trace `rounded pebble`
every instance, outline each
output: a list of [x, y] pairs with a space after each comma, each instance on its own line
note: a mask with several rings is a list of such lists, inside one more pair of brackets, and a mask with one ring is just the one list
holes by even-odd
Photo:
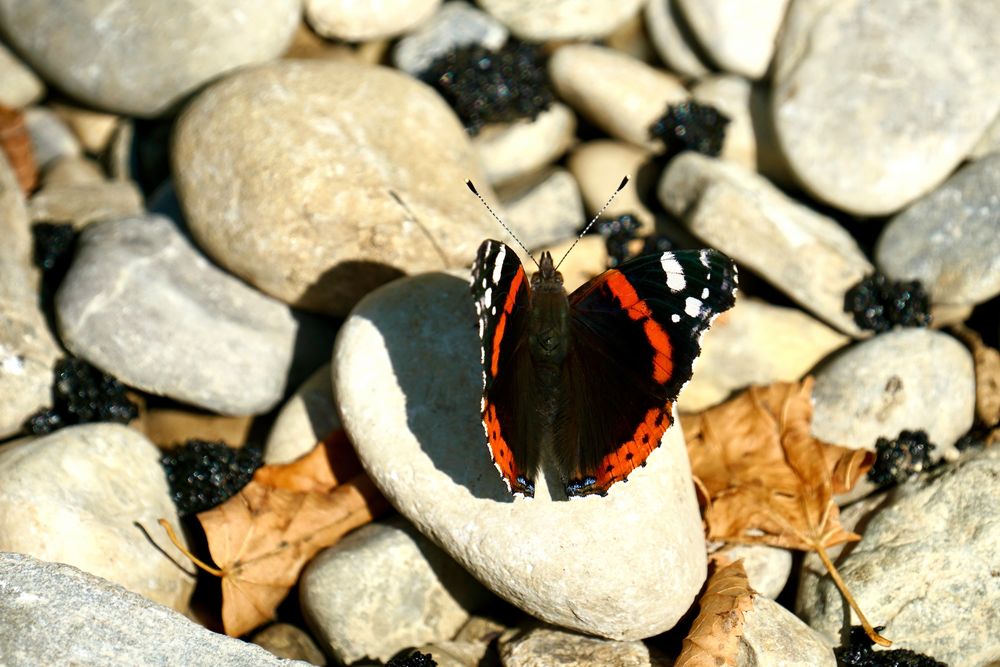
[[764, 77], [770, 63], [776, 37], [782, 22], [789, 0], [770, 0], [748, 3], [741, 0], [676, 0], [686, 22], [711, 59], [724, 70], [753, 79]]
[[311, 27], [323, 37], [352, 42], [368, 41], [392, 37], [407, 31], [430, 18], [441, 4], [441, 0], [381, 0], [376, 3], [356, 2], [352, 0], [304, 0], [305, 15]]
[[273, 59], [284, 50], [300, 17], [300, 0], [188, 0], [166, 3], [155, 0], [80, 0], [54, 12], [49, 4], [3, 0], [0, 4], [0, 28], [19, 52], [47, 79], [86, 104], [127, 115], [148, 117], [163, 114], [194, 89], [225, 72], [248, 64]]
[[719, 553], [730, 561], [742, 560], [750, 586], [759, 594], [773, 600], [782, 592], [792, 571], [792, 554], [789, 550], [762, 544], [728, 544]]
[[334, 403], [330, 364], [326, 363], [316, 370], [295, 392], [286, 402], [276, 418], [266, 441], [263, 460], [265, 464], [289, 463], [304, 455], [335, 431], [341, 428], [340, 420]]
[[670, 69], [683, 76], [697, 78], [705, 76], [710, 70], [699, 53], [701, 49], [682, 16], [677, 1], [648, 1], [644, 10], [645, 24], [652, 42], [659, 56]]
[[924, 430], [937, 449], [931, 453], [934, 460], [952, 451], [953, 443], [972, 427], [975, 396], [975, 381], [971, 354], [962, 344], [947, 334], [925, 329], [898, 329], [853, 345], [817, 370], [813, 392], [814, 410], [811, 433], [820, 440], [847, 447], [874, 450], [878, 436], [893, 440], [904, 430]]
[[227, 268], [272, 296], [302, 308], [342, 316], [368, 291], [404, 273], [467, 265], [483, 238], [495, 233], [496, 222], [462, 183], [470, 178], [488, 201], [495, 201], [466, 134], [452, 111], [432, 89], [398, 71], [355, 63], [327, 61], [286, 61], [239, 72], [200, 94], [179, 121], [173, 145], [174, 182], [190, 229], [201, 247]]
[[[342, 327], [334, 353], [333, 376], [344, 426], [369, 474], [393, 505], [486, 586], [505, 599], [544, 621], [608, 638], [629, 640], [650, 636], [673, 627], [690, 606], [705, 578], [706, 558], [701, 525], [680, 427], [669, 428], [660, 448], [625, 483], [614, 486], [606, 497], [588, 497], [565, 501], [550, 501], [544, 479], [537, 480], [537, 498], [511, 498], [491, 462], [479, 414], [481, 386], [480, 347], [476, 333], [474, 309], [466, 280], [440, 273], [399, 280], [364, 299]], [[595, 536], [600, 536], [600, 559], [578, 557], [593, 550]], [[627, 563], [629, 567], [609, 568], [606, 563]]]
[[577, 44], [560, 47], [549, 60], [549, 74], [559, 96], [571, 106], [614, 137], [651, 149], [659, 144], [650, 139], [649, 129], [667, 110], [668, 106], [688, 99], [687, 91], [676, 77], [661, 69], [655, 68], [613, 49], [592, 45]]
[[42, 438], [20, 440], [0, 448], [0, 550], [29, 554], [42, 560], [66, 563], [119, 584], [154, 601], [184, 612], [194, 586], [194, 578], [175, 564], [187, 562], [156, 522], [163, 517], [176, 528], [180, 525], [160, 462], [160, 451], [140, 433], [123, 425], [101, 423], [70, 426]]
[[524, 40], [542, 42], [550, 40], [584, 40], [608, 36], [638, 12], [643, 4], [643, 0], [548, 0], [541, 2], [530, 0], [478, 0], [479, 5], [506, 25], [515, 35]]
[[[68, 184], [46, 185], [33, 196], [29, 202], [29, 213], [33, 222], [69, 223], [78, 230], [94, 222], [137, 216], [143, 214], [143, 204], [142, 195], [131, 181], [102, 181]], [[71, 158], [66, 157], [57, 162], [63, 162]]]
[[487, 125], [472, 141], [482, 166], [490, 183], [497, 186], [538, 171], [559, 159], [575, 140], [576, 116], [567, 106], [555, 102], [550, 108], [542, 112], [534, 119], [503, 125]]
[[648, 150], [623, 142], [601, 139], [581, 144], [574, 148], [567, 159], [567, 167], [578, 182], [587, 212], [595, 213], [604, 206], [623, 176], [628, 175], [636, 180], [618, 194], [605, 210], [601, 217], [612, 218], [626, 214], [634, 215], [641, 224], [638, 235], [653, 233], [656, 215], [640, 200], [638, 183], [642, 168], [652, 157]]
[[580, 191], [573, 176], [565, 169], [553, 169], [540, 180], [526, 188], [517, 190], [506, 196], [501, 192], [506, 224], [529, 249], [536, 249], [574, 238], [586, 222]]
[[172, 222], [158, 215], [105, 222], [87, 227], [79, 238], [75, 259], [56, 296], [56, 312], [60, 334], [68, 349], [127, 384], [225, 414], [256, 414], [269, 410], [282, 397], [298, 327], [287, 306], [261, 294], [213, 266], [193, 248]]
[[972, 305], [988, 300], [1000, 293], [1000, 154], [994, 154], [965, 166], [938, 188], [893, 218], [883, 231], [876, 248], [876, 263], [885, 274], [896, 280], [920, 280], [933, 302], [957, 305]]
[[24, 108], [36, 102], [45, 95], [45, 86], [40, 78], [0, 42], [0, 105], [15, 109]]
[[71, 185], [84, 185], [104, 182], [105, 178], [103, 170], [94, 160], [80, 155], [70, 155], [53, 160], [42, 175], [41, 184], [43, 189], [50, 186], [55, 187]]
[[1000, 5], [967, 0], [947, 3], [914, 3], [907, 0], [885, 0], [874, 4], [857, 0], [821, 0], [792, 3], [778, 42], [773, 78], [773, 112], [780, 142], [796, 177], [816, 198], [855, 215], [884, 215], [899, 209], [934, 188], [964, 159], [1000, 111], [1000, 81], [994, 64], [1000, 61], [1000, 45], [995, 28], [1000, 18]]
[[452, 1], [444, 4], [426, 21], [398, 41], [392, 53], [392, 59], [395, 67], [415, 76], [427, 70], [433, 61], [460, 47], [478, 45], [492, 51], [499, 50], [507, 41], [510, 33], [505, 26], [488, 14], [464, 2]]
[[59, 116], [47, 107], [31, 107], [25, 110], [25, 119], [31, 138], [32, 153], [39, 170], [44, 171], [51, 164], [61, 158], [69, 156], [81, 156], [82, 148], [75, 136], [69, 128]]

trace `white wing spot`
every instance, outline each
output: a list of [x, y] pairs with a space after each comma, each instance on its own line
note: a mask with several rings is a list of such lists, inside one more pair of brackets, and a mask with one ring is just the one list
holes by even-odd
[[494, 264], [494, 268], [492, 278], [494, 284], [499, 284], [504, 260], [506, 253], [506, 245], [501, 245]]
[[679, 314], [675, 313], [671, 315], [671, 321], [675, 323], [679, 323], [681, 318]]
[[682, 290], [686, 287], [686, 282], [683, 269], [672, 253], [666, 252], [661, 257], [661, 265], [667, 277], [667, 285], [674, 293]]
[[699, 299], [692, 297], [688, 297], [685, 302], [685, 313], [691, 317], [697, 317], [703, 304]]
[[709, 295], [709, 290], [706, 286], [702, 291], [701, 298], [703, 299], [707, 299]]
[[485, 276], [484, 276], [482, 280], [482, 287], [485, 289], [487, 286], [487, 280]]
[[491, 313], [492, 315], [496, 315], [497, 311], [495, 304], [491, 309]]
[[489, 308], [492, 304], [492, 288], [490, 287], [485, 290], [484, 295], [484, 299], [483, 297], [485, 307]]
[[703, 249], [700, 253], [699, 256], [701, 264], [707, 268], [710, 268], [709, 257], [708, 251]]

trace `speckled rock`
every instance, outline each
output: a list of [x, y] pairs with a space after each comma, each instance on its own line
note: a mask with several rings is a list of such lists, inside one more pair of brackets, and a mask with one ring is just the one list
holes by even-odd
[[32, 240], [24, 199], [16, 178], [5, 157], [0, 152], [0, 237], [3, 241], [0, 245], [0, 323], [0, 439], [16, 434], [29, 416], [50, 404], [53, 366], [60, 353], [58, 345], [52, 336], [38, 302], [38, 273], [31, 263]]
[[649, 127], [666, 112], [668, 105], [687, 100], [688, 93], [677, 78], [661, 69], [655, 68], [613, 49], [594, 45], [574, 44], [559, 48], [549, 61], [549, 74], [559, 96], [571, 106], [614, 137], [648, 148], [655, 148], [658, 142], [653, 142], [649, 135]]
[[681, 75], [698, 79], [711, 71], [704, 61], [704, 56], [700, 54], [701, 48], [682, 15], [677, 0], [649, 1], [645, 6], [644, 17], [649, 36], [659, 56], [670, 69]]
[[615, 641], [586, 636], [549, 626], [533, 625], [509, 631], [499, 639], [499, 648], [504, 667], [546, 667], [556, 664], [567, 667], [590, 667], [600, 665], [614, 665], [618, 667], [667, 667], [673, 663], [667, 657], [649, 649], [640, 641]]
[[75, 259], [56, 296], [56, 312], [61, 338], [69, 350], [130, 385], [225, 414], [255, 414], [269, 410], [282, 397], [298, 328], [287, 306], [261, 294], [212, 265], [194, 249], [171, 221], [157, 215], [106, 222], [88, 227], [79, 238]]
[[976, 304], [1000, 294], [1000, 154], [994, 154], [965, 166], [942, 185], [895, 217], [884, 229], [876, 249], [876, 262], [882, 271], [896, 280], [920, 280], [929, 293], [932, 301], [950, 304]]
[[678, 4], [689, 26], [712, 60], [724, 70], [758, 80], [766, 73], [773, 53], [775, 40], [784, 16], [788, 0], [768, 0], [764, 2], [747, 3], [740, 0], [678, 0]]
[[848, 447], [874, 449], [878, 437], [896, 438], [902, 430], [925, 430], [937, 448], [932, 454], [934, 459], [953, 451], [952, 444], [972, 426], [975, 392], [972, 356], [963, 345], [947, 334], [925, 329], [898, 329], [854, 345], [832, 359], [817, 371], [813, 392], [814, 408], [811, 434], [822, 440]]
[[753, 601], [753, 608], [744, 614], [743, 634], [740, 640], [736, 665], [740, 667], [837, 667], [837, 661], [832, 650], [821, 636], [784, 607], [764, 596], [756, 596]]
[[792, 555], [789, 550], [761, 544], [727, 544], [717, 553], [731, 562], [741, 560], [751, 587], [759, 594], [771, 599], [777, 598], [785, 586], [791, 573], [792, 565]]
[[172, 545], [156, 522], [162, 517], [178, 527], [179, 521], [160, 462], [160, 451], [140, 433], [123, 425], [102, 423], [71, 426], [44, 437], [0, 446], [0, 513], [0, 550], [29, 554], [40, 559], [70, 564], [119, 584], [154, 601], [181, 610], [186, 609], [194, 584], [194, 577], [175, 565], [187, 559]]
[[[625, 483], [614, 486], [606, 497], [577, 498], [571, 501], [550, 500], [548, 487], [540, 475], [535, 498], [511, 498], [491, 462], [479, 414], [481, 383], [480, 350], [467, 280], [438, 273], [396, 281], [366, 298], [342, 327], [333, 357], [334, 385], [344, 425], [369, 475], [398, 510], [439, 543], [455, 560], [500, 596], [545, 621], [608, 638], [629, 640], [650, 636], [672, 627], [689, 607], [705, 578], [706, 559], [701, 526], [680, 428], [669, 428], [661, 446]], [[572, 557], [592, 549], [595, 534], [601, 536], [601, 559]], [[607, 568], [607, 562], [629, 562], [628, 568]], [[641, 527], [654, 524], [660, 526], [655, 532]], [[553, 482], [554, 494], [563, 491]]]
[[697, 412], [722, 402], [734, 392], [750, 385], [765, 385], [775, 382], [791, 382], [799, 380], [824, 357], [849, 342], [850, 338], [797, 309], [776, 306], [758, 299], [738, 297], [736, 306], [718, 318], [702, 338], [702, 352], [696, 363], [696, 371], [678, 399], [678, 406], [682, 411]]
[[399, 71], [353, 63], [326, 61], [285, 61], [241, 72], [202, 93], [179, 121], [173, 146], [175, 185], [191, 230], [201, 246], [227, 268], [273, 296], [303, 308], [344, 316], [363, 294], [401, 274], [469, 264], [481, 240], [495, 231], [495, 221], [462, 184], [467, 177], [477, 183], [485, 198], [495, 201], [465, 132], [452, 111], [433, 90]]
[[641, 223], [640, 234], [649, 234], [654, 230], [655, 214], [639, 199], [637, 183], [642, 166], [652, 157], [649, 151], [627, 143], [601, 139], [584, 143], [574, 148], [567, 159], [567, 167], [578, 182], [587, 212], [596, 213], [606, 203], [623, 176], [628, 175], [637, 179], [618, 194], [605, 211], [602, 217], [611, 218], [624, 214], [634, 215]]
[[33, 154], [38, 168], [43, 171], [57, 159], [67, 156], [78, 156], [82, 154], [82, 148], [75, 136], [65, 123], [51, 109], [36, 106], [25, 109], [25, 119], [30, 135]]
[[[994, 30], [1000, 14], [997, 4], [967, 0], [945, 3], [914, 3], [903, 0], [889, 0], [873, 4], [857, 0], [816, 0], [791, 3], [775, 57], [773, 109], [780, 141], [797, 178], [815, 197], [858, 216], [892, 213], [935, 187], [965, 158], [1000, 110], [1000, 81], [994, 64], [1000, 60], [1000, 43]], [[935, 102], [928, 104], [929, 90]]]
[[48, 4], [1, 0], [0, 5], [0, 29], [41, 75], [73, 96], [92, 106], [135, 116], [153, 116], [162, 114], [193, 90], [221, 74], [241, 66], [274, 58], [285, 49], [301, 13], [299, 0], [183, 0], [179, 3], [162, 3], [155, 0], [132, 0], [126, 4], [112, 0], [83, 0], [53, 12]]
[[319, 442], [341, 427], [339, 416], [332, 395], [331, 369], [328, 363], [320, 367], [305, 381], [285, 403], [274, 422], [265, 445], [264, 463], [273, 464], [290, 462], [309, 452]]
[[434, 60], [459, 47], [474, 45], [479, 45], [490, 50], [499, 50], [507, 41], [509, 32], [504, 25], [488, 14], [464, 2], [452, 1], [444, 4], [427, 20], [399, 40], [393, 50], [392, 59], [395, 67], [415, 76], [426, 70]]
[[[1000, 626], [1000, 579], [997, 575], [1000, 520], [995, 510], [1000, 503], [1000, 449], [994, 447], [899, 486], [879, 497], [872, 511], [860, 517], [856, 529], [864, 539], [846, 549], [835, 564], [866, 616], [874, 623], [886, 626], [883, 634], [894, 641], [894, 647], [918, 651], [950, 665], [986, 667], [1000, 659], [995, 629]], [[835, 644], [849, 613], [854, 625], [857, 621], [816, 556], [806, 557], [797, 605], [801, 617]]]
[[719, 157], [739, 164], [752, 171], [757, 169], [757, 144], [751, 112], [752, 84], [748, 80], [736, 75], [712, 75], [699, 81], [691, 90], [692, 97], [696, 102], [712, 106], [730, 118], [725, 130], [725, 140]]
[[4, 595], [0, 596], [0, 616], [5, 620], [0, 629], [0, 654], [8, 665], [86, 665], [90, 667], [117, 667], [121, 665], [212, 665], [218, 667], [308, 667], [308, 663], [278, 659], [263, 649], [209, 630], [179, 614], [109, 582], [68, 565], [44, 562], [23, 554], [0, 553], [0, 581], [4, 582]]
[[551, 0], [541, 3], [530, 0], [478, 0], [479, 5], [506, 25], [516, 36], [529, 41], [567, 40], [600, 38], [609, 35], [638, 12], [642, 5], [642, 0]]
[[367, 41], [391, 37], [407, 31], [430, 18], [441, 4], [441, 0], [382, 0], [376, 3], [355, 2], [351, 0], [304, 0], [305, 16], [314, 30], [325, 37], [354, 42]]
[[275, 656], [290, 660], [300, 660], [313, 665], [326, 665], [326, 657], [310, 636], [303, 629], [288, 623], [274, 623], [253, 635], [251, 641]]
[[0, 105], [12, 108], [23, 108], [36, 102], [45, 95], [45, 86], [41, 79], [4, 45], [0, 43]]
[[580, 192], [573, 175], [563, 169], [553, 169], [545, 174], [542, 179], [526, 188], [519, 188], [508, 193], [500, 192], [505, 214], [505, 222], [529, 249], [537, 249], [575, 237], [586, 221]]
[[844, 294], [874, 269], [849, 233], [835, 221], [792, 200], [764, 178], [735, 164], [688, 151], [673, 159], [660, 180], [658, 195], [665, 207], [681, 219], [693, 233], [761, 275], [793, 299], [841, 331], [856, 336], [865, 335], [844, 310]]
[[131, 181], [101, 181], [78, 184], [48, 185], [37, 192], [30, 200], [28, 206], [32, 222], [47, 222], [70, 223], [78, 230], [96, 221], [119, 219], [141, 215], [143, 211], [143, 202], [141, 194]]
[[496, 186], [535, 172], [557, 160], [575, 140], [576, 116], [567, 106], [555, 103], [533, 120], [526, 120], [509, 124], [486, 126], [472, 141], [482, 166], [490, 182]]
[[402, 649], [434, 641], [450, 639], [469, 618], [469, 610], [487, 601], [490, 596], [474, 579], [410, 524], [397, 518], [365, 526], [319, 554], [304, 572], [300, 586], [300, 600], [304, 614], [319, 640], [331, 654], [343, 663], [351, 663], [366, 657], [385, 661]]

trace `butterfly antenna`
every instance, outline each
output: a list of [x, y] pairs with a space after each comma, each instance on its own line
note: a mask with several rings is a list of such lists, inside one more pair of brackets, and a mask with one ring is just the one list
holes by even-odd
[[484, 206], [524, 251], [540, 270], [538, 263], [521, 241], [512, 231], [500, 218], [489, 205], [477, 190], [471, 180], [466, 179], [465, 182], [470, 191], [479, 199]]
[[556, 271], [575, 246], [596, 222], [621, 190], [623, 190], [630, 180], [627, 174], [607, 201], [594, 216], [586, 226], [563, 256], [556, 265]]

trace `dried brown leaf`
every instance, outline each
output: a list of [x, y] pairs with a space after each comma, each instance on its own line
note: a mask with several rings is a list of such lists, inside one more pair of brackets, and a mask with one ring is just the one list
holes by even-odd
[[984, 343], [981, 337], [977, 332], [962, 325], [957, 325], [951, 329], [966, 343], [973, 355], [976, 383], [976, 415], [979, 421], [988, 428], [1000, 425], [1000, 351]]
[[37, 185], [38, 181], [38, 170], [31, 144], [30, 136], [23, 112], [0, 105], [0, 148], [6, 157], [14, 173], [23, 192], [28, 195]]
[[683, 643], [681, 652], [675, 663], [675, 667], [717, 667], [721, 665], [736, 666], [740, 640], [743, 632], [744, 614], [753, 609], [753, 599], [756, 594], [750, 587], [742, 560], [717, 568], [708, 581], [706, 588], [699, 601], [699, 613]]

